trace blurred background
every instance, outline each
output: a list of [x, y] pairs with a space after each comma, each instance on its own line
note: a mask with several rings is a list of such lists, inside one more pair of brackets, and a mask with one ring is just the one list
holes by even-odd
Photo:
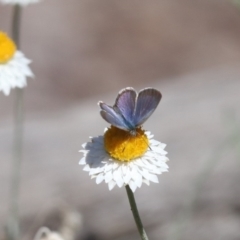
[[[240, 130], [240, 2], [228, 0], [121, 0], [45, 0], [38, 4], [34, 4], [24, 8], [21, 32], [21, 49], [32, 62], [31, 67], [35, 75], [35, 80], [29, 79], [25, 94], [25, 114], [24, 159], [22, 166], [20, 197], [20, 214], [22, 239], [32, 239], [39, 228], [45, 226], [62, 234], [66, 240], [121, 240], [139, 239], [124, 188], [117, 188], [109, 192], [106, 184], [96, 185], [78, 163], [82, 155], [78, 151], [89, 136], [98, 136], [108, 124], [100, 117], [97, 103], [100, 99], [112, 105], [120, 89], [131, 86], [138, 90], [150, 86], [159, 89], [164, 96], [157, 110], [144, 126], [154, 134], [156, 139], [167, 144], [170, 172], [159, 176], [160, 183], [141, 187], [135, 194], [142, 220], [150, 239], [181, 240], [206, 240], [210, 239], [229, 240], [240, 240]], [[9, 184], [11, 168], [13, 129], [13, 110], [14, 90], [8, 98], [0, 93], [0, 239], [4, 239], [4, 230], [9, 204]], [[10, 34], [12, 7], [0, 5], [0, 29]]]

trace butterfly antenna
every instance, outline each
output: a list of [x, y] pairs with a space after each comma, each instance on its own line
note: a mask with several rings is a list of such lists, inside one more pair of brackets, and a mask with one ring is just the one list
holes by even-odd
[[145, 139], [144, 137], [144, 140], [149, 149], [152, 151], [152, 150], [149, 144]]
[[[142, 137], [144, 136], [141, 136], [146, 144], [150, 150], [152, 150], [149, 144], [145, 139], [145, 138]], [[136, 134], [139, 134], [137, 131]]]

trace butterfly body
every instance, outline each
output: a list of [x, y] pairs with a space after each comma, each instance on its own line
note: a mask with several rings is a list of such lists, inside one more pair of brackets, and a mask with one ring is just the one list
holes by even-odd
[[160, 101], [162, 96], [160, 92], [153, 88], [143, 88], [138, 94], [133, 88], [129, 87], [128, 88], [122, 89], [119, 93], [117, 97], [113, 106], [110, 106], [105, 103], [100, 101], [99, 103], [100, 109], [101, 107], [100, 113], [104, 120], [105, 120], [112, 125], [125, 131], [129, 131], [131, 135], [136, 136], [136, 129], [140, 127], [152, 114], [158, 105]]

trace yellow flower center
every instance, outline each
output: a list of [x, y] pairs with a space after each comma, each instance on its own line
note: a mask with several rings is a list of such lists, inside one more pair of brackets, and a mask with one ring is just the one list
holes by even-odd
[[122, 130], [113, 126], [112, 126], [105, 132], [104, 137], [104, 143], [105, 149], [110, 155], [112, 157], [118, 160], [123, 161], [130, 161], [143, 155], [147, 150], [149, 145], [149, 141], [145, 133], [141, 128], [137, 128], [136, 130], [136, 134], [133, 134], [127, 131]]
[[0, 64], [3, 64], [7, 62], [12, 58], [16, 51], [16, 46], [14, 42], [7, 36], [8, 35], [0, 31]]

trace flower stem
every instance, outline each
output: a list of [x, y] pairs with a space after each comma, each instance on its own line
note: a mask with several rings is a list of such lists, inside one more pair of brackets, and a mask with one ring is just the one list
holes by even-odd
[[19, 50], [20, 40], [20, 30], [21, 10], [22, 10], [20, 5], [16, 4], [14, 7], [13, 12], [12, 29], [12, 38], [17, 46]]
[[[14, 107], [14, 126], [13, 147], [13, 151], [12, 170], [10, 190], [10, 205], [8, 221], [7, 226], [7, 240], [15, 240], [20, 239], [19, 232], [19, 200], [20, 176], [20, 170], [22, 158], [23, 138], [23, 93], [24, 93], [23, 89], [16, 88], [15, 92], [16, 92]], [[14, 41], [19, 49], [19, 38], [20, 26], [21, 10], [21, 6], [15, 4], [14, 9], [12, 27], [12, 37]]]
[[132, 191], [129, 186], [130, 185], [126, 185], [126, 189], [129, 201], [133, 215], [134, 219], [138, 229], [140, 235], [142, 240], [148, 240], [148, 239], [145, 229], [143, 227], [140, 216], [139, 215], [137, 207], [135, 200], [134, 195]]

